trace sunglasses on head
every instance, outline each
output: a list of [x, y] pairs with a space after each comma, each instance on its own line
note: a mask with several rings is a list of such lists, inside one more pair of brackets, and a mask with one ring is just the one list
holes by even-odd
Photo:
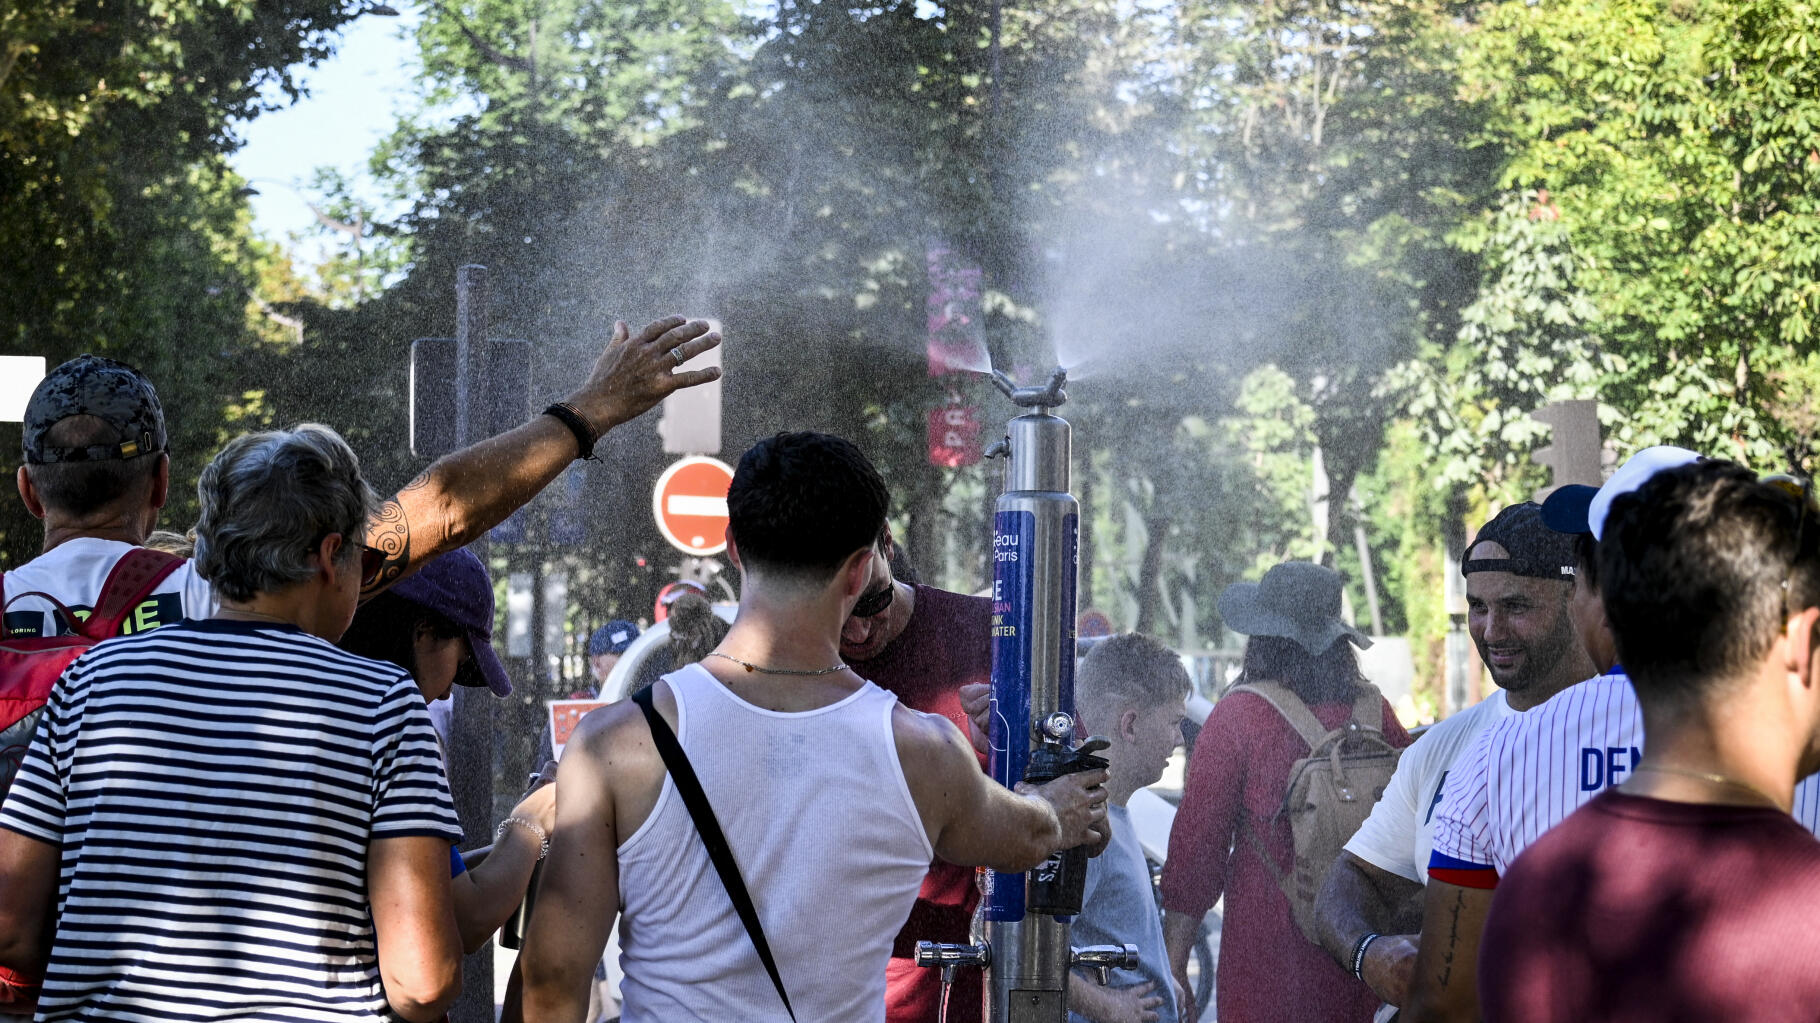
[[889, 581], [878, 590], [862, 595], [853, 607], [850, 616], [860, 618], [869, 618], [878, 615], [891, 605], [894, 598], [895, 584]]

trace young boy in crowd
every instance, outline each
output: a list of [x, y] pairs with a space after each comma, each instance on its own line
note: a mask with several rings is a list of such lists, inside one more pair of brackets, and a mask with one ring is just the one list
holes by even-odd
[[1138, 634], [1120, 634], [1098, 643], [1081, 663], [1075, 685], [1077, 710], [1087, 734], [1106, 738], [1112, 745], [1100, 754], [1108, 761], [1108, 821], [1113, 832], [1108, 848], [1089, 863], [1082, 913], [1074, 920], [1072, 936], [1076, 944], [1135, 944], [1141, 950], [1138, 970], [1116, 970], [1111, 983], [1103, 987], [1081, 973], [1069, 979], [1070, 1023], [1124, 1023], [1128, 1021], [1178, 1022], [1178, 1011], [1148, 866], [1128, 815], [1127, 802], [1136, 791], [1159, 780], [1172, 752], [1183, 742], [1182, 725], [1191, 681], [1176, 654], [1157, 640]]

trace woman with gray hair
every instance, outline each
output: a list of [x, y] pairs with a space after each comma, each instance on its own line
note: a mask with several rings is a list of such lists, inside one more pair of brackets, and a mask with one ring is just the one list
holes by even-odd
[[354, 614], [364, 576], [378, 567], [361, 542], [374, 499], [351, 449], [328, 427], [307, 426], [237, 438], [216, 457], [200, 478], [195, 564], [221, 598], [218, 616], [108, 641], [77, 658], [58, 683], [0, 820], [0, 962], [43, 964], [37, 1009], [41, 1020], [139, 1020], [166, 1016], [180, 1004], [186, 1018], [438, 1019], [458, 991], [460, 949], [450, 903], [449, 847], [460, 835], [424, 702], [411, 675], [396, 666], [351, 655], [333, 645]]

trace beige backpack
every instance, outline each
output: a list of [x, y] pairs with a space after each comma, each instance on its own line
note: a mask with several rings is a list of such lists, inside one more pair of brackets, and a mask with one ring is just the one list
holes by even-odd
[[1244, 828], [1252, 846], [1287, 897], [1299, 930], [1312, 942], [1319, 943], [1314, 910], [1317, 895], [1331, 865], [1383, 795], [1402, 752], [1388, 743], [1382, 733], [1382, 696], [1374, 686], [1364, 685], [1354, 704], [1351, 719], [1340, 728], [1328, 731], [1298, 696], [1280, 683], [1259, 681], [1235, 686], [1227, 693], [1249, 692], [1268, 701], [1309, 746], [1310, 754], [1292, 765], [1283, 802], [1274, 819], [1287, 816], [1293, 839], [1294, 857], [1291, 870], [1285, 874], [1264, 844], [1263, 839], [1248, 823]]

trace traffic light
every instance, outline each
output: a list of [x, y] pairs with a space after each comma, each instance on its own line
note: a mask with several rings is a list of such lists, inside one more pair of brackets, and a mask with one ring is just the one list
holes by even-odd
[[1598, 486], [1603, 482], [1601, 464], [1602, 441], [1597, 414], [1597, 402], [1593, 400], [1570, 400], [1551, 403], [1533, 411], [1531, 417], [1551, 428], [1553, 443], [1533, 450], [1531, 457], [1534, 462], [1551, 470], [1551, 481], [1533, 497], [1538, 503], [1556, 488], [1570, 484]]

